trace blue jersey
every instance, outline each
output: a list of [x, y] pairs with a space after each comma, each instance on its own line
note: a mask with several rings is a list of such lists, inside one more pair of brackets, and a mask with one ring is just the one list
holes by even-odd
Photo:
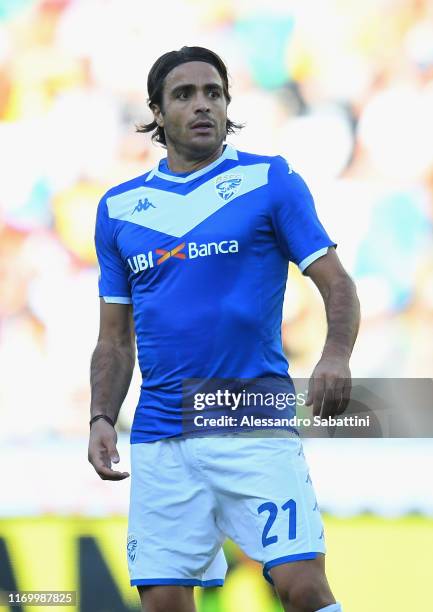
[[282, 308], [289, 262], [295, 263], [302, 271], [335, 244], [329, 237], [318, 219], [311, 194], [301, 177], [282, 158], [247, 154], [226, 145], [220, 158], [202, 169], [185, 175], [171, 173], [164, 159], [150, 172], [110, 189], [100, 201], [97, 214], [95, 240], [100, 269], [99, 294], [108, 303], [132, 304], [137, 342], [138, 358], [143, 380], [131, 432], [131, 443], [147, 442], [181, 434], [182, 381], [186, 379], [288, 377], [288, 364], [282, 349], [281, 334]]

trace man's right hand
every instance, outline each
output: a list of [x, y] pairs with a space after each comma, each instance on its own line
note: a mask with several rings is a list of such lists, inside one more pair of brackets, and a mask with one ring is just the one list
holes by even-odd
[[116, 448], [117, 438], [117, 434], [114, 428], [102, 418], [93, 423], [90, 432], [88, 455], [88, 459], [102, 480], [122, 480], [129, 477], [130, 473], [116, 471], [111, 469], [111, 464], [119, 462], [120, 458]]

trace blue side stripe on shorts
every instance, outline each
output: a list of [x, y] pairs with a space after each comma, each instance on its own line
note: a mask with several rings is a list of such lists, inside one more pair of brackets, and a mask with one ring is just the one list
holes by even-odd
[[266, 563], [263, 568], [263, 574], [266, 580], [273, 585], [273, 581], [269, 573], [269, 569], [275, 566], [290, 562], [293, 562], [303, 560], [315, 559], [319, 553], [317, 552], [309, 552], [307, 553], [302, 553], [285, 556], [274, 559]]
[[167, 578], [163, 579], [134, 579], [130, 581], [131, 586], [137, 586], [166, 585], [187, 586], [214, 587], [219, 586], [223, 586], [224, 580], [220, 579], [206, 580], [203, 581], [198, 579], [188, 579]]

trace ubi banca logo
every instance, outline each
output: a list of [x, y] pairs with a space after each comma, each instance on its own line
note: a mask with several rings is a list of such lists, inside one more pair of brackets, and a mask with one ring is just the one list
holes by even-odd
[[159, 265], [171, 258], [182, 260], [199, 258], [222, 254], [229, 254], [238, 253], [239, 247], [237, 240], [223, 240], [219, 242], [212, 242], [199, 244], [195, 242], [183, 242], [169, 250], [160, 248], [155, 249], [155, 251], [150, 250], [146, 253], [141, 253], [127, 259], [128, 264], [134, 274]]

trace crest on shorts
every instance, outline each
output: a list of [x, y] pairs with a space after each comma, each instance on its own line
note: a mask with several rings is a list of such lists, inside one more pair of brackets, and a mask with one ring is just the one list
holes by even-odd
[[243, 179], [242, 175], [236, 174], [225, 174], [223, 175], [219, 175], [215, 180], [215, 187], [218, 194], [224, 201], [228, 201], [238, 192]]
[[136, 537], [134, 535], [130, 534], [127, 539], [127, 551], [128, 557], [132, 564], [135, 561], [137, 552], [138, 545], [138, 541]]

